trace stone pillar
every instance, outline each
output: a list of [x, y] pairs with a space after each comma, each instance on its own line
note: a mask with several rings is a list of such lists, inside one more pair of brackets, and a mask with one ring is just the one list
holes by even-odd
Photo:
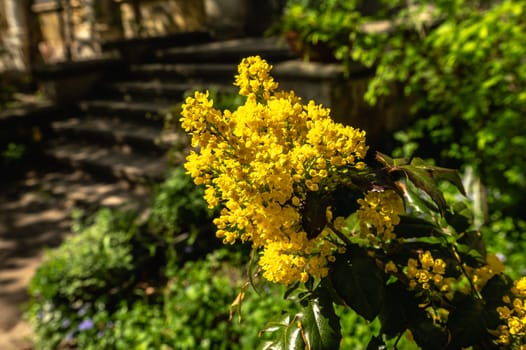
[[28, 59], [29, 55], [29, 48], [27, 26], [25, 14], [26, 9], [24, 5], [24, 1], [16, 0], [4, 0], [4, 8], [5, 18], [7, 25], [7, 29], [5, 34], [4, 43], [11, 59], [12, 64], [12, 68], [19, 70], [24, 70], [29, 67], [29, 63]]

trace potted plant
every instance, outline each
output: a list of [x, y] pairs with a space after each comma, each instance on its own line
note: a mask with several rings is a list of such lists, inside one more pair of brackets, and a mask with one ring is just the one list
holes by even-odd
[[302, 57], [309, 60], [318, 61], [340, 61], [349, 56], [350, 46], [350, 34], [357, 30], [362, 19], [377, 12], [379, 8], [379, 1], [365, 2], [354, 0], [347, 1], [343, 0], [288, 0], [280, 20], [272, 30], [285, 38], [292, 49]]

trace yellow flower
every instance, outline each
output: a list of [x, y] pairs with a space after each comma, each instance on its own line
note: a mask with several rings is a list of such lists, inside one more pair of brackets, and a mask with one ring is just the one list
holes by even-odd
[[523, 277], [515, 281], [510, 294], [503, 297], [503, 302], [507, 305], [500, 306], [495, 309], [503, 323], [497, 328], [498, 338], [497, 343], [507, 345], [512, 345], [513, 349], [519, 348], [526, 346], [526, 304], [523, 292], [524, 292], [526, 277]]
[[406, 275], [410, 280], [410, 288], [415, 288], [418, 286], [425, 290], [430, 290], [432, 286], [435, 286], [437, 290], [445, 294], [449, 293], [451, 289], [452, 278], [444, 278], [445, 272], [446, 264], [442, 259], [433, 257], [430, 251], [426, 251], [419, 254], [418, 260], [412, 258], [408, 259], [406, 271]]
[[398, 269], [396, 265], [393, 261], [389, 261], [385, 266], [384, 269], [386, 273], [394, 273], [398, 272]]
[[405, 210], [402, 199], [394, 190], [387, 190], [382, 192], [371, 191], [367, 192], [364, 198], [357, 200], [361, 207], [357, 212], [358, 218], [360, 222], [360, 232], [362, 236], [368, 238], [371, 244], [375, 245], [384, 243], [395, 239], [394, 228], [400, 221], [399, 217]]
[[513, 291], [515, 295], [523, 297], [526, 297], [526, 276], [523, 276], [518, 280], [514, 282], [514, 286]]
[[[312, 239], [308, 238], [303, 226], [302, 208], [309, 192], [321, 191], [352, 168], [363, 169], [364, 165], [360, 161], [366, 154], [365, 132], [333, 122], [328, 109], [311, 101], [306, 104], [292, 91], [277, 91], [278, 85], [270, 75], [272, 66], [257, 56], [244, 58], [238, 68], [234, 84], [239, 87], [239, 94], [246, 97], [245, 103], [234, 111], [220, 111], [214, 108], [207, 92], [198, 92], [187, 98], [182, 110], [181, 125], [192, 137], [191, 144], [194, 149], [187, 158], [185, 167], [196, 183], [205, 185], [205, 199], [211, 208], [221, 204], [223, 208], [219, 218], [213, 220], [218, 229], [216, 234], [226, 244], [249, 241], [261, 252], [259, 263], [263, 270], [263, 276], [271, 281], [288, 284], [298, 281], [304, 282], [311, 277], [323, 277], [328, 273], [327, 264], [334, 252], [339, 249], [327, 236], [331, 233], [326, 230]], [[327, 207], [319, 209], [324, 211], [328, 220], [332, 221], [332, 210]], [[396, 225], [396, 217], [388, 213], [379, 213]]]

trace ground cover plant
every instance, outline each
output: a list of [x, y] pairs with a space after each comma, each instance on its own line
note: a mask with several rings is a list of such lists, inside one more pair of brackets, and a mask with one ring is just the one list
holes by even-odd
[[[387, 345], [396, 347], [404, 336], [409, 336], [418, 346], [427, 349], [492, 348], [524, 348], [526, 331], [525, 316], [526, 276], [513, 280], [504, 273], [504, 266], [497, 256], [488, 252], [479, 232], [473, 229], [470, 213], [461, 196], [465, 193], [457, 171], [428, 164], [420, 159], [395, 159], [379, 152], [371, 153], [365, 141], [365, 132], [333, 122], [328, 109], [311, 101], [306, 104], [292, 91], [280, 91], [270, 73], [271, 65], [255, 55], [242, 61], [235, 82], [240, 94], [246, 97], [245, 104], [232, 111], [215, 109], [206, 92], [197, 92], [186, 100], [182, 114], [182, 126], [192, 137], [191, 143], [195, 150], [188, 156], [185, 167], [196, 183], [205, 186], [205, 198], [211, 208], [221, 206], [220, 216], [214, 220], [218, 236], [225, 243], [250, 242], [254, 251], [253, 260], [264, 279], [290, 287], [286, 295], [299, 299], [301, 308], [297, 313], [287, 313], [270, 322], [265, 332], [274, 335], [273, 339], [264, 341], [261, 348], [318, 349], [337, 349], [344, 333], [334, 309], [334, 304], [344, 305], [369, 321], [380, 320], [381, 330], [369, 342], [369, 349], [383, 349]], [[438, 187], [441, 182], [448, 182], [457, 189], [459, 198], [446, 197]]]

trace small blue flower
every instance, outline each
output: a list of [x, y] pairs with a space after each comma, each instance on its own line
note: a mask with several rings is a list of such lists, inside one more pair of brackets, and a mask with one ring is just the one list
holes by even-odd
[[90, 319], [86, 319], [79, 324], [78, 329], [79, 331], [83, 331], [91, 329], [94, 327], [94, 322]]
[[85, 306], [81, 307], [78, 311], [77, 314], [81, 317], [85, 315], [87, 311], [87, 306]]
[[71, 323], [69, 319], [67, 319], [67, 318], [63, 320], [61, 324], [62, 328], [65, 329], [69, 327]]
[[102, 338], [104, 336], [104, 332], [105, 331], [102, 330], [98, 331], [97, 336], [98, 338]]

